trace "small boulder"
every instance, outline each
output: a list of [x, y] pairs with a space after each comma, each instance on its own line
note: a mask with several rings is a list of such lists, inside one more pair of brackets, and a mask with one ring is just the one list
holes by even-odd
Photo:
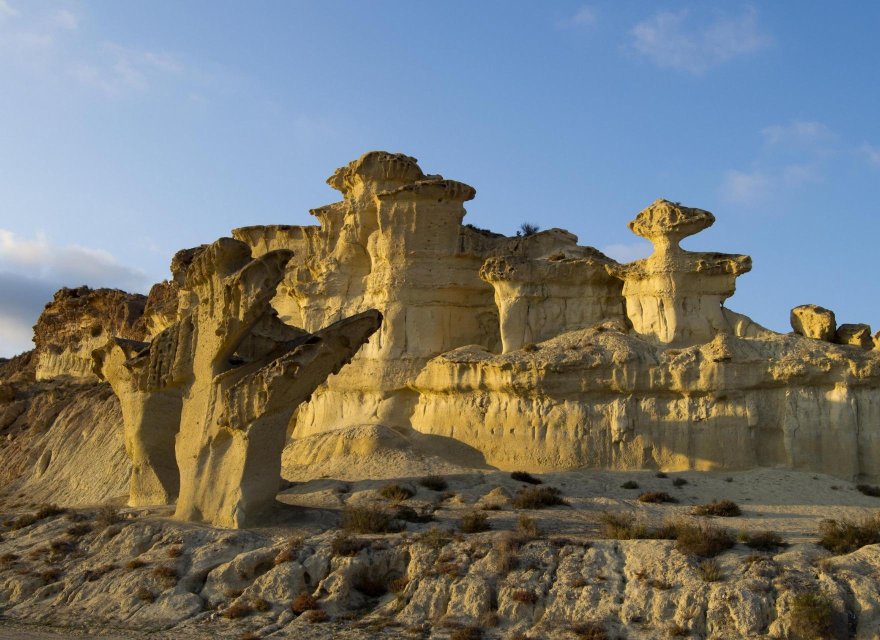
[[837, 342], [840, 344], [856, 346], [866, 350], [869, 350], [875, 345], [871, 335], [871, 326], [861, 323], [854, 324], [841, 324], [837, 330]]
[[817, 305], [809, 304], [796, 307], [791, 310], [790, 319], [791, 325], [795, 333], [807, 337], [829, 342], [833, 341], [836, 335], [836, 319], [833, 312]]

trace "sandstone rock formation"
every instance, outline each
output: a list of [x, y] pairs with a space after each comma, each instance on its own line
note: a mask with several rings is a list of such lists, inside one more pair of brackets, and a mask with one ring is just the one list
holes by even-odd
[[131, 505], [166, 504], [177, 498], [177, 517], [188, 520], [204, 520], [221, 526], [240, 527], [261, 517], [274, 502], [280, 477], [280, 461], [291, 413], [331, 374], [339, 370], [379, 326], [382, 317], [376, 312], [366, 312], [340, 321], [313, 334], [282, 324], [269, 304], [292, 253], [277, 249], [252, 260], [248, 245], [230, 238], [224, 238], [191, 254], [183, 276], [181, 269], [178, 319], [147, 345], [115, 338], [94, 353], [95, 371], [109, 381], [120, 400], [126, 432], [126, 447], [133, 465], [130, 493]]
[[871, 349], [873, 345], [870, 325], [860, 323], [852, 324], [846, 323], [840, 325], [837, 329], [836, 341], [840, 344], [856, 346], [865, 349]]
[[806, 337], [829, 342], [834, 341], [837, 329], [836, 319], [833, 312], [817, 305], [808, 304], [796, 307], [791, 311], [790, 322], [795, 333]]

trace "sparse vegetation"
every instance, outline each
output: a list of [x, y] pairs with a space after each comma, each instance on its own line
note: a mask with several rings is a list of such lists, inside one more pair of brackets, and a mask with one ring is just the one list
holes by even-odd
[[117, 507], [110, 505], [105, 505], [99, 509], [96, 515], [96, 523], [102, 527], [108, 527], [121, 521], [121, 516]]
[[452, 640], [481, 640], [483, 637], [483, 632], [481, 628], [476, 626], [466, 626], [453, 630], [449, 637]]
[[621, 485], [621, 488], [631, 490], [638, 489], [639, 485], [636, 481], [632, 480], [628, 480]]
[[540, 230], [540, 226], [536, 224], [528, 222], [523, 222], [520, 226], [517, 232], [517, 236], [521, 236], [526, 237], [536, 234]]
[[753, 549], [761, 551], [772, 551], [776, 549], [787, 545], [779, 534], [773, 531], [761, 531], [752, 533], [743, 533], [740, 537], [740, 541], [747, 546]]
[[41, 520], [52, 516], [59, 515], [65, 513], [65, 510], [60, 508], [54, 504], [43, 504], [39, 506], [39, 507], [35, 515], [38, 520]]
[[526, 538], [531, 539], [539, 538], [542, 534], [542, 532], [536, 520], [524, 515], [520, 515], [518, 519], [517, 528], [517, 532]]
[[393, 502], [401, 502], [414, 496], [415, 492], [409, 488], [395, 483], [383, 485], [379, 490], [381, 496]]
[[84, 523], [77, 523], [68, 528], [65, 533], [70, 536], [76, 538], [84, 536], [92, 531], [92, 526], [88, 524]]
[[715, 582], [720, 581], [723, 577], [721, 566], [715, 558], [709, 558], [700, 562], [697, 566], [697, 572], [704, 582]]
[[143, 586], [139, 586], [135, 591], [135, 595], [139, 600], [150, 603], [154, 602], [156, 598], [155, 594], [150, 590]]
[[319, 608], [316, 600], [312, 595], [306, 592], [301, 592], [291, 603], [291, 609], [295, 614], [300, 615], [307, 611], [318, 610]]
[[252, 609], [249, 603], [244, 601], [237, 601], [224, 610], [221, 615], [228, 619], [240, 619], [246, 617], [252, 613]]
[[47, 584], [57, 582], [60, 578], [62, 574], [61, 570], [53, 567], [43, 571], [39, 574], [41, 579]]
[[519, 551], [522, 541], [517, 535], [509, 532], [508, 534], [501, 537], [495, 544], [496, 560], [496, 570], [503, 576], [519, 566]]
[[488, 521], [488, 515], [479, 511], [468, 511], [462, 515], [459, 529], [464, 533], [476, 533], [490, 530], [491, 526]]
[[360, 551], [368, 546], [368, 542], [356, 538], [345, 532], [341, 532], [334, 537], [331, 542], [331, 549], [334, 556], [352, 557], [358, 554]]
[[398, 505], [395, 511], [395, 517], [399, 520], [406, 522], [421, 523], [432, 522], [434, 519], [433, 513], [421, 513], [417, 511], [412, 507], [407, 505]]
[[314, 624], [326, 622], [329, 620], [329, 616], [324, 610], [318, 609], [313, 609], [303, 613], [302, 618], [310, 623]]
[[838, 520], [825, 520], [820, 523], [820, 537], [819, 544], [834, 553], [849, 553], [867, 545], [880, 543], [880, 514], [865, 517], [861, 522], [846, 519]]
[[795, 638], [799, 640], [811, 640], [832, 637], [834, 614], [834, 608], [831, 599], [820, 591], [816, 590], [809, 590], [796, 595], [792, 603], [791, 614], [791, 630]]
[[538, 478], [533, 476], [527, 472], [521, 471], [515, 471], [510, 474], [511, 478], [516, 481], [523, 482], [536, 485], [543, 484], [542, 480]]
[[880, 486], [875, 486], [864, 484], [856, 484], [856, 489], [863, 494], [867, 496], [874, 497], [880, 497]]
[[443, 477], [436, 475], [423, 476], [418, 481], [419, 485], [433, 491], [445, 491], [448, 487], [448, 483]]
[[31, 513], [29, 514], [23, 514], [17, 517], [7, 524], [11, 530], [16, 531], [31, 526], [40, 520], [36, 516], [36, 514]]
[[683, 626], [678, 624], [672, 624], [667, 628], [667, 632], [670, 637], [688, 637], [691, 635], [690, 630]]
[[303, 542], [303, 537], [296, 537], [290, 539], [282, 548], [273, 560], [273, 565], [277, 566], [284, 563], [296, 560]]
[[717, 527], [708, 522], [691, 523], [683, 521], [674, 525], [676, 545], [679, 550], [690, 555], [706, 558], [714, 557], [733, 546], [735, 538], [725, 529]]
[[520, 589], [514, 591], [511, 595], [511, 599], [516, 602], [527, 604], [534, 604], [538, 602], [538, 595], [532, 591], [524, 589]]
[[656, 479], [657, 478], [663, 479], [668, 478], [668, 476], [665, 472], [659, 471], [655, 474]]
[[651, 538], [647, 526], [631, 512], [620, 512], [616, 513], [608, 512], [603, 512], [600, 516], [601, 532], [606, 538], [622, 540], [639, 539]]
[[675, 477], [672, 481], [673, 486], [677, 487], [681, 487], [687, 485], [688, 481], [684, 478], [680, 477]]
[[168, 548], [166, 552], [167, 556], [172, 559], [181, 557], [183, 554], [183, 550], [182, 546], [176, 545], [178, 546], [173, 546]]
[[677, 503], [676, 499], [666, 492], [652, 491], [654, 492], [646, 492], [639, 495], [637, 499], [641, 502], [646, 503], [652, 503], [656, 504], [661, 503]]
[[571, 630], [581, 640], [609, 640], [608, 634], [603, 624], [598, 622], [588, 622], [573, 626]]
[[357, 533], [386, 533], [398, 531], [402, 528], [395, 521], [392, 513], [384, 509], [374, 506], [348, 506], [343, 510], [342, 523], [343, 529]]
[[433, 527], [414, 536], [414, 541], [435, 549], [439, 549], [445, 546], [452, 541], [452, 536], [449, 532], [441, 530], [437, 527]]
[[251, 598], [250, 603], [253, 609], [254, 610], [260, 612], [267, 612], [271, 610], [271, 603], [264, 598], [258, 596]]
[[730, 517], [737, 517], [741, 515], [741, 509], [734, 501], [726, 500], [714, 501], [710, 503], [695, 506], [692, 511], [692, 515], [705, 516]]
[[160, 565], [153, 568], [152, 573], [153, 576], [160, 580], [167, 589], [177, 584], [179, 578], [177, 569], [175, 567], [167, 565]]
[[532, 487], [519, 490], [512, 499], [512, 506], [517, 509], [539, 509], [550, 506], [561, 505], [568, 504], [561, 496], [560, 490], [554, 487], [544, 486], [542, 487]]
[[148, 563], [138, 558], [136, 558], [131, 560], [126, 564], [126, 568], [130, 570], [135, 570], [144, 567]]

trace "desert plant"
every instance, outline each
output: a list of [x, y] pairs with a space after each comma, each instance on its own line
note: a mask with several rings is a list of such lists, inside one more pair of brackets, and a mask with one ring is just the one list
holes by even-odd
[[46, 583], [50, 583], [57, 582], [60, 578], [62, 574], [61, 570], [53, 567], [42, 571], [39, 575], [42, 580]]
[[483, 637], [483, 631], [480, 627], [474, 626], [465, 626], [453, 630], [448, 638], [451, 640], [481, 640]]
[[166, 554], [168, 557], [173, 559], [181, 557], [183, 554], [183, 548], [180, 546], [172, 546], [167, 549]]
[[524, 515], [520, 515], [518, 519], [517, 528], [517, 532], [521, 534], [525, 538], [532, 539], [538, 538], [543, 534], [536, 520]]
[[363, 549], [370, 545], [368, 542], [359, 539], [352, 536], [346, 532], [339, 532], [331, 541], [331, 550], [334, 556], [352, 557], [356, 555]]
[[637, 482], [632, 480], [628, 480], [621, 485], [621, 488], [631, 490], [638, 489], [639, 487], [638, 483]]
[[639, 495], [637, 499], [641, 502], [646, 503], [674, 503], [678, 501], [666, 492], [652, 491], [654, 492], [646, 492]]
[[521, 509], [539, 509], [550, 506], [561, 505], [568, 504], [561, 496], [560, 490], [554, 487], [532, 487], [519, 490], [512, 499], [511, 503], [514, 508]]
[[271, 604], [269, 601], [262, 597], [257, 596], [250, 599], [250, 603], [253, 610], [260, 612], [267, 612], [271, 610]]
[[232, 587], [224, 589], [223, 594], [226, 599], [233, 600], [239, 598], [243, 594], [243, 590], [239, 588], [230, 588]]
[[521, 543], [520, 537], [508, 533], [495, 542], [496, 562], [496, 569], [498, 573], [503, 575], [508, 573], [519, 565], [519, 550]]
[[846, 519], [838, 520], [825, 520], [820, 523], [820, 537], [819, 544], [834, 553], [849, 553], [867, 545], [880, 543], [880, 514], [865, 517], [861, 522]]
[[139, 586], [135, 591], [135, 595], [139, 600], [150, 603], [154, 602], [156, 598], [155, 594], [150, 590], [143, 586]]
[[745, 545], [753, 549], [761, 551], [772, 551], [777, 548], [786, 546], [786, 544], [779, 534], [773, 531], [760, 531], [758, 532], [741, 534], [740, 539]]
[[66, 530], [66, 534], [72, 537], [81, 537], [93, 531], [91, 525], [84, 523], [78, 523], [71, 526]]
[[726, 500], [714, 501], [710, 503], [695, 506], [692, 510], [692, 515], [705, 516], [730, 517], [736, 517], [741, 515], [741, 509], [734, 501]]
[[608, 634], [603, 624], [591, 621], [572, 626], [571, 631], [581, 640], [609, 640]]
[[488, 521], [487, 514], [477, 511], [468, 511], [463, 514], [461, 520], [459, 528], [464, 533], [476, 533], [490, 530], [491, 526]]
[[148, 563], [138, 558], [136, 558], [131, 560], [126, 564], [126, 568], [130, 570], [135, 570], [144, 567]]
[[329, 616], [326, 611], [319, 609], [315, 609], [304, 612], [301, 617], [308, 622], [314, 624], [326, 622], [329, 620]]
[[811, 590], [797, 594], [792, 601], [791, 614], [791, 633], [799, 640], [811, 640], [832, 637], [834, 614], [834, 609], [832, 601], [828, 596], [817, 590]]
[[394, 522], [393, 514], [385, 509], [373, 506], [348, 506], [343, 510], [342, 521], [342, 527], [346, 530], [358, 533], [385, 533], [398, 531], [402, 528]]
[[383, 485], [379, 490], [381, 496], [393, 502], [400, 502], [408, 499], [414, 496], [416, 493], [409, 488], [395, 483]]
[[303, 542], [303, 537], [294, 537], [289, 540], [281, 549], [273, 560], [273, 565], [277, 566], [284, 563], [296, 560]]
[[435, 549], [439, 549], [445, 546], [452, 541], [452, 535], [448, 532], [435, 527], [431, 528], [414, 536], [414, 541]]
[[417, 511], [412, 507], [407, 505], [398, 505], [395, 510], [395, 518], [404, 522], [425, 523], [433, 521], [434, 519], [433, 513], [425, 512], [421, 513]]
[[715, 558], [709, 558], [700, 562], [697, 566], [697, 572], [704, 582], [716, 582], [721, 580], [723, 576], [720, 564], [718, 562]]
[[38, 507], [37, 513], [36, 511], [35, 516], [39, 520], [49, 517], [61, 514], [65, 512], [65, 510], [60, 508], [54, 504], [43, 504]]
[[691, 634], [689, 629], [679, 624], [671, 624], [667, 629], [667, 633], [669, 637], [689, 637]]
[[152, 573], [153, 576], [160, 580], [167, 588], [176, 585], [179, 578], [177, 569], [175, 567], [167, 565], [160, 565], [153, 568]]
[[536, 224], [528, 222], [523, 222], [520, 226], [517, 232], [517, 236], [522, 236], [527, 237], [536, 234], [540, 230], [540, 226]]
[[102, 527], [108, 527], [119, 522], [122, 519], [118, 508], [112, 505], [103, 505], [98, 511], [96, 515], [96, 523]]
[[512, 592], [511, 599], [516, 602], [527, 604], [534, 604], [538, 602], [539, 598], [537, 594], [532, 591], [524, 589], [519, 589]]
[[734, 546], [734, 537], [725, 529], [717, 527], [706, 521], [697, 523], [680, 522], [675, 525], [675, 538], [677, 548], [684, 553], [705, 558], [711, 558]]
[[672, 481], [673, 486], [678, 487], [684, 486], [688, 484], [688, 482], [685, 478], [679, 477], [675, 477]]
[[521, 471], [515, 471], [510, 474], [511, 479], [518, 481], [536, 485], [543, 484], [542, 480], [533, 476], [527, 472]]
[[240, 619], [246, 617], [252, 613], [252, 609], [249, 603], [242, 601], [237, 601], [224, 610], [221, 615], [228, 619]]
[[34, 524], [39, 520], [36, 515], [31, 513], [32, 514], [22, 514], [10, 522], [8, 526], [14, 531], [16, 531], [30, 526]]
[[301, 592], [291, 603], [291, 610], [298, 615], [305, 613], [306, 611], [317, 610], [319, 609], [316, 599], [310, 594], [306, 592]]
[[856, 484], [856, 489], [866, 496], [875, 497], [880, 497], [880, 486], [875, 486], [864, 484]]
[[600, 516], [601, 531], [604, 537], [612, 539], [625, 540], [650, 538], [647, 526], [636, 517], [635, 514], [627, 512], [616, 513], [608, 512], [603, 512]]
[[668, 478], [668, 476], [665, 472], [659, 471], [655, 473], [655, 477], [658, 478], [663, 479]]
[[398, 594], [402, 593], [406, 588], [409, 583], [409, 579], [405, 576], [401, 576], [392, 580], [388, 583], [388, 590], [393, 593]]
[[423, 476], [418, 480], [418, 484], [428, 489], [435, 491], [445, 491], [448, 487], [448, 483], [443, 477], [436, 475]]

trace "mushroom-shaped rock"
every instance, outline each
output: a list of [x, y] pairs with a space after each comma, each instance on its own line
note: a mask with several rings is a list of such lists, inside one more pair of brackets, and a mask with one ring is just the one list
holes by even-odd
[[647, 258], [623, 265], [608, 265], [609, 272], [624, 281], [623, 294], [626, 299], [626, 310], [636, 332], [646, 339], [672, 346], [687, 346], [708, 342], [719, 332], [733, 333], [733, 329], [722, 307], [723, 302], [734, 293], [736, 277], [751, 270], [750, 256], [686, 251], [678, 245], [681, 240], [712, 225], [716, 219], [710, 212], [659, 199], [641, 212], [628, 226], [633, 232], [651, 241], [655, 251]]
[[820, 306], [812, 304], [796, 306], [791, 310], [790, 319], [791, 325], [795, 333], [810, 338], [832, 342], [836, 336], [837, 326], [834, 312]]
[[837, 329], [836, 343], [847, 345], [856, 346], [869, 351], [873, 346], [873, 340], [871, 334], [871, 326], [861, 323], [856, 323], [850, 324], [846, 323], [840, 325]]

